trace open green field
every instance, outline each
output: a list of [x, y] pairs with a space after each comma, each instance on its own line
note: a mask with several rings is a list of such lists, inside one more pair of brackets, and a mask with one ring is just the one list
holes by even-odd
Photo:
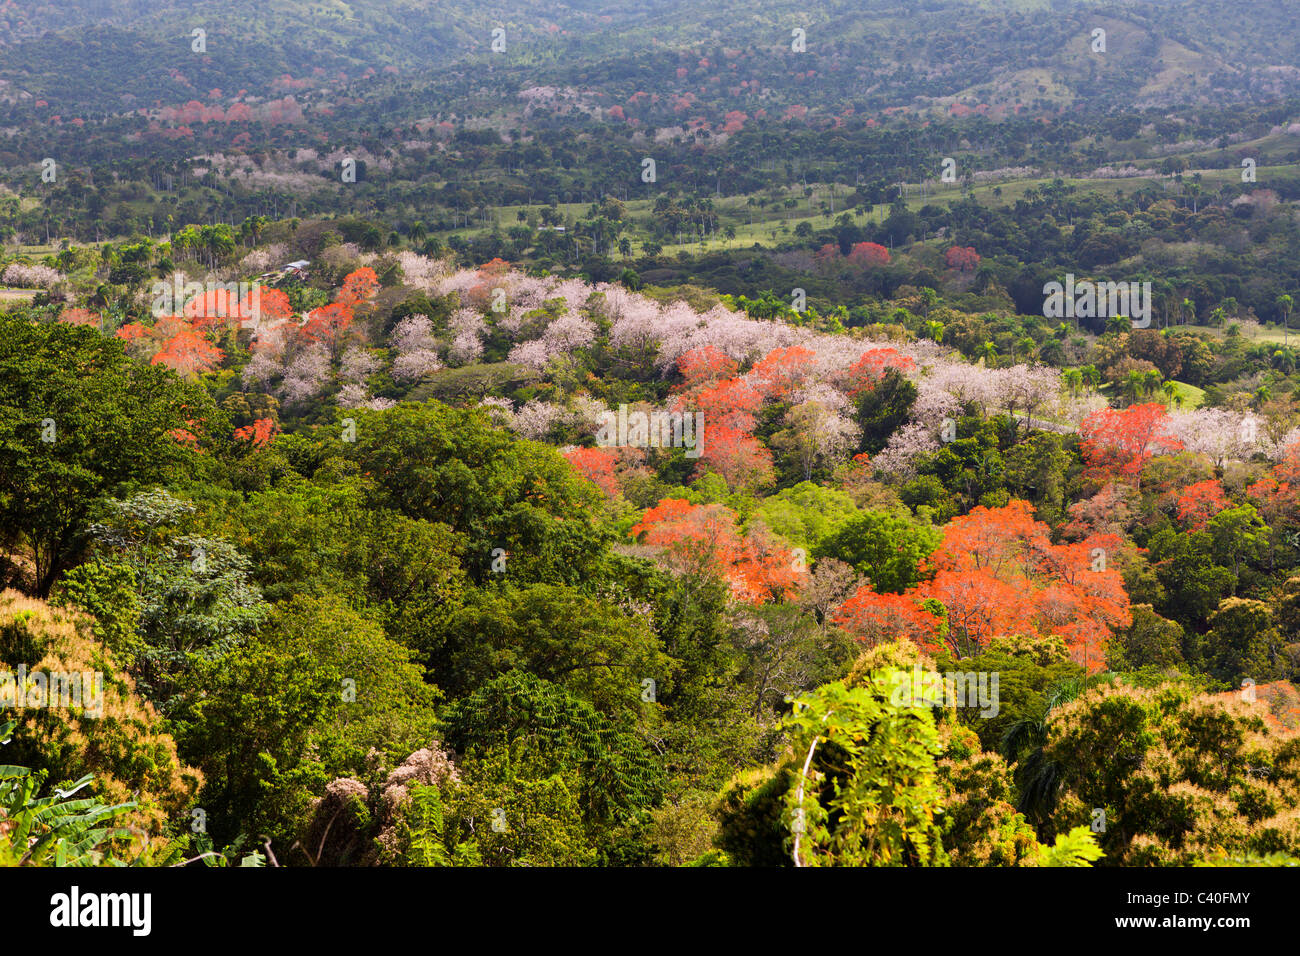
[[[806, 222], [814, 232], [832, 229], [854, 190], [847, 184], [812, 184], [812, 196], [805, 196], [802, 184], [795, 184], [781, 192], [745, 196], [713, 197], [713, 208], [719, 220], [719, 233], [701, 240], [663, 243], [663, 255], [735, 248], [772, 247], [791, 240], [798, 225]], [[1113, 198], [1155, 183], [1164, 187], [1170, 198], [1185, 197], [1193, 176], [1200, 174], [1200, 201], [1202, 206], [1220, 186], [1239, 181], [1239, 169], [1189, 170], [1182, 174], [1181, 184], [1171, 176], [1108, 178], [1062, 178], [1080, 194], [1096, 194]], [[1015, 205], [1032, 190], [1041, 190], [1057, 181], [1054, 175], [978, 183], [969, 192], [983, 205], [994, 207]], [[963, 194], [963, 186], [932, 181], [902, 184], [905, 206], [914, 213], [927, 205], [957, 201]], [[1300, 181], [1300, 165], [1257, 167], [1258, 184]], [[503, 231], [518, 223], [518, 214], [541, 206], [505, 205], [491, 207], [494, 220]], [[848, 210], [857, 224], [882, 223], [891, 208], [886, 203], [869, 208]], [[644, 221], [653, 215], [653, 199], [629, 199], [624, 204], [630, 219]], [[582, 218], [590, 208], [590, 203], [564, 203], [556, 206], [566, 220]], [[477, 224], [448, 233], [469, 239], [489, 233], [492, 225]], [[635, 229], [627, 234], [632, 243], [632, 257], [641, 255], [645, 236]], [[728, 225], [736, 231], [734, 240], [720, 234]], [[1122, 167], [1127, 162], [1120, 160], [1111, 164]], [[796, 200], [790, 209], [784, 204], [789, 200]]]
[[[1300, 346], [1300, 329], [1293, 328], [1288, 331], [1276, 326], [1264, 326], [1253, 323], [1241, 323], [1241, 336], [1248, 341], [1281, 345], [1294, 343]], [[1177, 327], [1189, 329], [1198, 333], [1221, 337], [1225, 336], [1225, 329], [1206, 325], [1188, 325]], [[1296, 322], [1293, 316], [1292, 323]]]
[[[1203, 389], [1178, 381], [1171, 381], [1175, 388], [1174, 405], [1188, 410], [1198, 408], [1203, 404], [1205, 394]], [[1179, 405], [1178, 399], [1181, 399], [1181, 405]]]
[[[1174, 388], [1172, 396], [1167, 396], [1162, 389], [1139, 396], [1139, 402], [1156, 402], [1185, 410], [1195, 409], [1203, 405], [1205, 393], [1203, 389], [1177, 380], [1171, 380], [1166, 384], [1171, 384]], [[1100, 386], [1096, 391], [1110, 400], [1125, 400], [1122, 390], [1112, 384], [1107, 383]]]

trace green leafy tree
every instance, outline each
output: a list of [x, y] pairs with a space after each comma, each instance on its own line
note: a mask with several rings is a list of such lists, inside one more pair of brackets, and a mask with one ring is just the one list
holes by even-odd
[[1107, 646], [1107, 662], [1112, 669], [1119, 671], [1146, 667], [1169, 668], [1182, 668], [1186, 666], [1182, 651], [1185, 635], [1182, 625], [1157, 615], [1150, 604], [1138, 604], [1131, 607], [1132, 624], [1117, 632]]
[[216, 659], [257, 631], [265, 619], [268, 608], [250, 579], [250, 562], [227, 542], [185, 534], [138, 569], [141, 595], [140, 628], [145, 649], [138, 654], [133, 669], [147, 695], [165, 709], [172, 697], [178, 677], [198, 660]]
[[940, 529], [917, 521], [905, 515], [872, 511], [851, 518], [819, 544], [812, 553], [818, 558], [829, 556], [846, 562], [870, 578], [874, 591], [900, 593], [917, 582], [919, 563], [936, 549], [942, 537]]
[[[0, 316], [0, 551], [29, 550], [34, 567], [33, 590], [39, 597], [48, 594], [58, 575], [76, 563], [85, 544], [85, 531], [94, 502], [134, 484], [152, 482], [173, 473], [191, 454], [172, 433], [181, 430], [201, 435], [203, 421], [215, 411], [206, 395], [159, 366], [143, 365], [126, 356], [120, 341], [104, 338], [94, 329], [57, 324], [36, 324], [21, 316]], [[0, 573], [14, 578], [14, 568], [5, 562]]]
[[1200, 630], [1219, 606], [1220, 601], [1234, 590], [1237, 580], [1231, 569], [1222, 566], [1215, 561], [1213, 540], [1208, 532], [1179, 533], [1171, 527], [1163, 527], [1150, 537], [1147, 546], [1149, 559], [1154, 566], [1160, 584], [1167, 594], [1159, 611], [1192, 630]]
[[1211, 627], [1204, 639], [1204, 656], [1207, 667], [1215, 676], [1237, 685], [1246, 677], [1259, 683], [1292, 676], [1292, 667], [1283, 653], [1283, 641], [1274, 624], [1272, 609], [1265, 602], [1229, 597], [1222, 602], [1211, 620]]
[[1036, 860], [1039, 846], [1033, 829], [1015, 808], [1015, 793], [1010, 769], [999, 755], [979, 752], [977, 745], [963, 739], [964, 735], [973, 735], [968, 729], [948, 723], [940, 732], [948, 741], [937, 767], [938, 780], [944, 795], [943, 812], [939, 819], [943, 844], [954, 866], [1006, 866], [1029, 865]]
[[890, 701], [893, 684], [887, 671], [873, 674], [869, 685], [847, 689], [842, 683], [829, 684], [800, 699], [788, 720], [797, 769], [785, 799], [793, 858], [798, 866], [943, 865], [948, 860], [942, 849], [938, 817], [941, 812], [941, 794], [935, 778], [935, 756], [941, 748], [929, 708], [898, 707]]
[[1243, 505], [1224, 509], [1209, 520], [1206, 529], [1212, 541], [1213, 552], [1216, 562], [1226, 567], [1230, 566], [1236, 579], [1240, 581], [1243, 567], [1258, 559], [1266, 546], [1270, 531], [1252, 505]]
[[200, 802], [208, 811], [209, 831], [219, 843], [266, 835], [286, 848], [305, 826], [312, 799], [333, 776], [363, 772], [372, 752], [385, 760], [398, 761], [433, 737], [435, 690], [426, 685], [408, 650], [385, 638], [379, 624], [336, 597], [303, 597], [279, 606], [261, 634], [223, 657], [200, 661], [184, 679], [174, 718], [182, 751], [206, 772], [207, 783]]
[[763, 499], [756, 512], [767, 527], [797, 547], [801, 547], [810, 553], [827, 537], [860, 512], [849, 495], [837, 489], [824, 487], [811, 482], [802, 482]]
[[465, 606], [452, 614], [434, 643], [424, 649], [432, 678], [453, 697], [460, 697], [505, 672], [518, 669], [561, 685], [611, 715], [641, 710], [642, 680], [649, 679], [664, 685], [670, 684], [673, 668], [655, 635], [642, 618], [621, 612], [613, 605], [562, 585], [535, 585], [476, 591], [466, 596]]
[[1298, 839], [1291, 796], [1298, 782], [1294, 735], [1265, 720], [1267, 704], [1242, 701], [1239, 696], [1202, 694], [1176, 683], [1141, 689], [1117, 684], [1095, 688], [1053, 712], [1047, 754], [1060, 768], [1059, 793], [1045, 837], [1067, 833], [1104, 815], [1104, 831], [1097, 839], [1110, 865], [1185, 865], [1221, 854], [1296, 852]]
[[1104, 851], [1097, 845], [1095, 836], [1089, 826], [1078, 826], [1063, 834], [1057, 836], [1053, 845], [1040, 847], [1036, 862], [1039, 867], [1086, 867], [1105, 856]]
[[415, 518], [444, 523], [468, 539], [466, 559], [472, 577], [486, 581], [502, 557], [507, 580], [580, 583], [599, 554], [608, 536], [588, 518], [599, 506], [599, 492], [592, 483], [578, 476], [554, 448], [519, 439], [489, 426], [482, 413], [433, 404], [405, 404], [383, 412], [357, 412], [356, 441], [347, 446], [360, 468], [374, 480], [380, 503]]
[[499, 783], [512, 778], [509, 767], [530, 766], [534, 775], [557, 775], [575, 799], [584, 825], [594, 841], [598, 832], [632, 820], [659, 800], [664, 783], [663, 769], [638, 733], [609, 721], [585, 701], [553, 683], [518, 671], [496, 678], [450, 708], [445, 716], [446, 739], [465, 757], [488, 761], [483, 774]]
[[605, 827], [589, 827], [584, 817], [583, 800], [584, 782], [579, 771], [571, 766], [556, 766], [549, 757], [538, 752], [546, 747], [529, 740], [518, 740], [509, 745], [463, 761], [463, 780], [450, 788], [446, 798], [445, 841], [455, 846], [473, 845], [473, 854], [487, 866], [592, 866], [600, 863]]
[[856, 419], [862, 430], [858, 451], [876, 454], [884, 448], [890, 436], [906, 422], [918, 394], [917, 387], [896, 369], [889, 368], [873, 388], [861, 393], [856, 402]]
[[105, 645], [122, 664], [129, 668], [145, 647], [139, 633], [140, 605], [135, 571], [126, 565], [93, 560], [77, 566], [64, 574], [51, 597], [51, 605], [77, 607], [92, 616], [95, 637]]
[[[389, 861], [405, 866], [425, 867], [478, 866], [483, 862], [475, 843], [457, 843], [448, 847], [449, 831], [444, 801], [438, 786], [415, 784], [409, 787], [408, 804], [404, 807], [397, 824], [393, 854]], [[499, 820], [504, 817], [504, 808], [500, 813], [490, 819]]]

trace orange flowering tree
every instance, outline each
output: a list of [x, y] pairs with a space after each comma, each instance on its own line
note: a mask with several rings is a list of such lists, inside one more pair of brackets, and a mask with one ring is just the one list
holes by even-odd
[[695, 505], [684, 499], [664, 499], [647, 511], [628, 533], [647, 545], [662, 548], [668, 564], [680, 572], [718, 578], [726, 582], [736, 600], [754, 604], [793, 598], [798, 592], [803, 574], [790, 552], [761, 530], [742, 536], [736, 528], [736, 513], [721, 504]]
[[288, 319], [293, 313], [287, 294], [282, 290], [267, 286], [258, 285], [247, 290], [241, 298], [228, 289], [210, 289], [186, 302], [182, 311], [184, 317], [197, 329], [235, 327], [251, 323], [263, 326]]
[[256, 419], [253, 424], [235, 430], [233, 436], [236, 440], [249, 441], [256, 447], [266, 447], [279, 429], [273, 419], [268, 418]]
[[847, 395], [855, 399], [865, 392], [872, 391], [889, 369], [905, 372], [915, 370], [916, 364], [914, 360], [891, 347], [882, 347], [866, 351], [845, 373]]
[[879, 244], [871, 242], [860, 242], [853, 245], [847, 258], [854, 265], [862, 267], [874, 267], [888, 265], [891, 260], [891, 255], [887, 248]]
[[354, 319], [354, 313], [351, 305], [339, 302], [335, 302], [309, 312], [307, 320], [302, 327], [299, 334], [304, 340], [324, 344], [333, 351], [337, 350], [341, 343], [343, 334], [351, 325]]
[[703, 448], [696, 474], [715, 471], [735, 490], [752, 490], [770, 483], [774, 475], [772, 455], [753, 434], [764, 395], [744, 378], [734, 376], [736, 364], [714, 347], [706, 346], [686, 353], [678, 361], [686, 382], [677, 393], [674, 410], [683, 414], [703, 412]]
[[162, 348], [151, 360], [151, 364], [161, 364], [184, 376], [190, 376], [210, 370], [218, 364], [223, 357], [222, 351], [208, 342], [202, 332], [188, 325], [182, 325], [164, 342]]
[[857, 637], [872, 642], [903, 635], [930, 651], [945, 647], [961, 658], [979, 653], [992, 637], [1021, 633], [1052, 634], [1064, 638], [1076, 661], [1095, 671], [1103, 664], [1106, 643], [1114, 629], [1131, 623], [1128, 598], [1119, 571], [1107, 565], [1107, 556], [1118, 553], [1122, 541], [1115, 535], [1095, 535], [1074, 544], [1052, 544], [1047, 526], [1034, 518], [1029, 502], [1015, 500], [998, 509], [979, 507], [947, 524], [941, 544], [919, 567], [927, 579], [902, 594], [878, 594], [867, 587], [860, 588], [837, 612], [834, 621]]
[[680, 393], [695, 395], [704, 388], [716, 384], [719, 380], [735, 378], [739, 370], [738, 364], [724, 352], [711, 344], [684, 352], [678, 359], [677, 365], [684, 382], [679, 389]]
[[1085, 476], [1101, 485], [1111, 482], [1131, 483], [1139, 489], [1142, 469], [1152, 456], [1182, 450], [1182, 443], [1166, 431], [1166, 407], [1158, 403], [1149, 403], [1121, 409], [1104, 408], [1086, 417], [1080, 427], [1080, 445], [1086, 467]]
[[271, 325], [288, 319], [294, 314], [287, 294], [283, 290], [271, 287], [260, 287], [256, 290], [251, 290], [241, 303], [240, 308], [242, 317], [257, 321], [262, 325]]
[[1181, 491], [1176, 502], [1178, 518], [1189, 530], [1203, 531], [1210, 519], [1230, 506], [1219, 481], [1210, 479], [1187, 486]]
[[339, 303], [350, 306], [367, 301], [376, 295], [380, 286], [376, 273], [371, 267], [362, 267], [346, 275], [338, 299]]
[[222, 288], [212, 288], [188, 300], [182, 308], [182, 314], [196, 328], [216, 327], [239, 323], [244, 317], [243, 304], [235, 292]]
[[1282, 461], [1275, 465], [1270, 475], [1246, 487], [1246, 495], [1252, 500], [1267, 523], [1274, 528], [1294, 525], [1300, 510], [1300, 442], [1284, 448]]
[[812, 372], [815, 353], [810, 349], [795, 346], [775, 349], [754, 365], [748, 377], [754, 388], [768, 401], [781, 401], [786, 399], [794, 389], [803, 383]]
[[618, 451], [613, 448], [604, 448], [574, 447], [562, 452], [574, 469], [596, 484], [607, 497], [616, 497], [620, 491], [616, 468], [619, 456]]

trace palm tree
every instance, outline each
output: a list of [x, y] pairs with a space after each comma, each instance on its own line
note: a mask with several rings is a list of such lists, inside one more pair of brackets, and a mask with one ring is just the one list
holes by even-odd
[[1081, 696], [1087, 689], [1087, 679], [1072, 678], [1061, 682], [1047, 692], [1043, 713], [1037, 717], [1027, 716], [1013, 723], [1003, 734], [999, 748], [1006, 760], [1015, 765], [1014, 775], [1020, 795], [1017, 808], [1040, 832], [1049, 825], [1058, 794], [1062, 765], [1048, 756], [1046, 752], [1052, 715], [1055, 710]]
[[1124, 381], [1123, 386], [1124, 393], [1130, 397], [1131, 403], [1136, 403], [1139, 397], [1145, 389], [1145, 377], [1142, 372], [1135, 370], [1131, 370], [1128, 374]]
[[239, 230], [240, 239], [247, 245], [251, 247], [257, 245], [264, 229], [269, 222], [268, 217], [259, 215], [245, 218], [241, 224]]
[[1171, 404], [1177, 392], [1177, 388], [1172, 381], [1166, 381], [1161, 386], [1161, 390], [1166, 398], [1166, 405]]
[[199, 233], [193, 225], [187, 225], [173, 235], [172, 245], [180, 258], [186, 259], [192, 254], [197, 252], [200, 242]]
[[927, 319], [931, 310], [940, 300], [940, 296], [936, 290], [927, 286], [920, 289], [919, 294], [924, 307], [924, 313]]
[[1277, 297], [1276, 303], [1282, 313], [1284, 328], [1284, 346], [1287, 342], [1289, 327], [1289, 315], [1294, 303], [1293, 298], [1287, 294], [1283, 294]]
[[930, 320], [925, 323], [926, 330], [930, 338], [937, 343], [941, 342], [944, 333], [945, 327], [942, 322], [935, 320]]
[[1154, 394], [1157, 390], [1161, 388], [1162, 380], [1162, 375], [1158, 370], [1152, 369], [1145, 374], [1145, 391], [1150, 394]]
[[224, 223], [216, 225], [204, 225], [199, 229], [200, 246], [207, 251], [209, 269], [215, 268], [218, 259], [232, 252], [237, 247], [232, 228]]

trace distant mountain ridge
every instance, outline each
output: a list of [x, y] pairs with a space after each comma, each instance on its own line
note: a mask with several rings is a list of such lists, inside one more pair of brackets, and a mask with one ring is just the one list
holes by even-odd
[[[607, 76], [641, 57], [693, 51], [738, 50], [777, 67], [789, 56], [794, 28], [806, 31], [809, 100], [872, 98], [895, 106], [955, 102], [995, 104], [1036, 97], [1060, 106], [1118, 107], [1267, 100], [1300, 93], [1300, 37], [1291, 0], [1264, 0], [1244, 8], [1214, 0], [1130, 0], [1120, 3], [957, 0], [839, 0], [766, 2], [662, 0], [631, 5], [604, 0], [478, 4], [460, 0], [318, 0], [208, 0], [161, 4], [146, 0], [6, 0], [0, 4], [0, 74], [11, 97], [57, 98], [73, 114], [179, 102], [217, 90], [268, 95], [277, 78], [324, 74], [346, 82], [377, 73], [395, 74], [437, 86], [441, 70], [523, 67], [549, 82]], [[491, 50], [494, 29], [503, 29], [507, 55], [497, 60]], [[1090, 49], [1094, 29], [1107, 30], [1105, 53]], [[191, 51], [194, 29], [206, 30], [205, 54]], [[665, 93], [677, 77], [664, 76]]]

